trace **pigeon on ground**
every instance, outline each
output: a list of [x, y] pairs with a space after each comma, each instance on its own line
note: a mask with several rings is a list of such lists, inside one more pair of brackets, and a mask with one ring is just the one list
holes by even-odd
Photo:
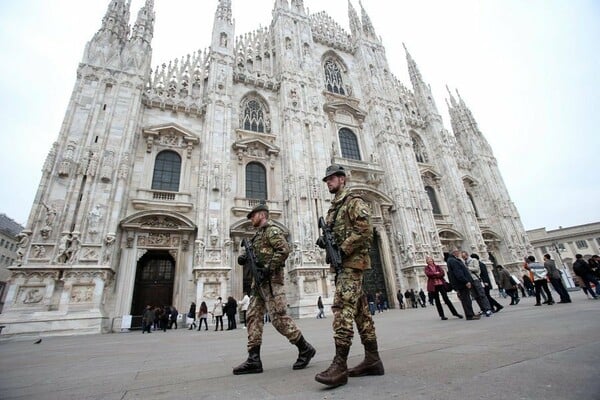
[[34, 344], [38, 344], [42, 342], [42, 338], [39, 339], [34, 342]]

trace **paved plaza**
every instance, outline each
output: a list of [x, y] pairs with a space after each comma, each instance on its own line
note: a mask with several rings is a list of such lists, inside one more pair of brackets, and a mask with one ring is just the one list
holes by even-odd
[[[439, 400], [478, 399], [543, 400], [600, 399], [600, 301], [588, 300], [581, 291], [572, 293], [573, 304], [533, 307], [534, 298], [524, 298], [518, 306], [508, 306], [508, 300], [500, 299], [507, 306], [499, 313], [478, 321], [468, 321], [451, 318], [447, 321], [440, 321], [434, 307], [405, 310], [390, 310], [375, 316], [381, 354], [386, 370], [385, 376], [350, 378], [346, 386], [330, 389], [314, 381], [315, 374], [328, 367], [334, 352], [330, 319], [303, 319], [298, 322], [305, 336], [317, 349], [317, 355], [306, 370], [293, 371], [291, 367], [297, 355], [296, 350], [267, 323], [262, 351], [263, 374], [234, 376], [230, 370], [246, 358], [246, 331], [242, 329], [221, 332], [180, 329], [146, 334], [135, 332], [69, 337], [43, 337], [42, 343], [34, 344], [35, 338], [0, 337], [0, 399], [109, 399], [382, 399]], [[362, 358], [362, 347], [356, 337], [349, 358], [349, 366], [356, 365]]]

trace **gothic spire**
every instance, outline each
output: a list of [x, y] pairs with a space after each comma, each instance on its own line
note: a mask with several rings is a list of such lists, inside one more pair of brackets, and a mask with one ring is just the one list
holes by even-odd
[[279, 9], [283, 9], [287, 10], [289, 9], [289, 5], [287, 0], [276, 0], [274, 7], [274, 10]]
[[131, 0], [110, 0], [108, 7], [102, 22], [102, 26], [96, 35], [96, 37], [101, 36], [104, 34], [115, 35], [119, 40], [121, 44], [125, 43], [129, 34], [129, 26], [128, 24], [130, 16], [130, 10]]
[[361, 35], [362, 27], [361, 23], [358, 17], [358, 15], [352, 4], [350, 0], [348, 0], [348, 7], [349, 23], [352, 35], [355, 37], [357, 37]]
[[447, 102], [448, 106], [448, 108], [453, 107], [457, 107], [458, 104], [455, 99], [452, 93], [447, 85], [446, 84], [446, 88], [448, 93], [450, 97], [450, 103]]
[[461, 97], [457, 89], [456, 94], [458, 98], [457, 102], [448, 88], [450, 96], [450, 103], [448, 107], [451, 120], [451, 124], [455, 135], [460, 136], [465, 134], [470, 131], [470, 132], [481, 135], [476, 121], [473, 116], [471, 111]]
[[419, 70], [415, 62], [409, 52], [405, 44], [403, 42], [403, 46], [405, 50], [410, 79], [414, 89], [416, 90], [421, 87], [425, 85], [423, 79]]
[[131, 41], [140, 40], [149, 44], [150, 44], [153, 37], [155, 15], [154, 10], [154, 0], [146, 0], [145, 5], [139, 10], [136, 21], [133, 28]]
[[291, 8], [301, 12], [304, 12], [304, 4], [303, 0], [291, 0]]
[[374, 39], [378, 39], [376, 34], [373, 26], [371, 22], [370, 18], [363, 7], [362, 2], [359, 0], [359, 4], [361, 8], [361, 15], [363, 30], [367, 37]]
[[215, 19], [221, 20], [226, 22], [228, 23], [232, 23], [232, 15], [231, 0], [219, 0], [219, 2], [215, 15]]

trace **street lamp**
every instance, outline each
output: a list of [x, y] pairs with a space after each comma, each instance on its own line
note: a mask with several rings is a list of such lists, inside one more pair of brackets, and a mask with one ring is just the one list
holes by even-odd
[[564, 284], [567, 289], [576, 287], [575, 286], [575, 285], [568, 268], [564, 263], [560, 254], [561, 250], [556, 242], [553, 242], [552, 245], [562, 268], [562, 277]]

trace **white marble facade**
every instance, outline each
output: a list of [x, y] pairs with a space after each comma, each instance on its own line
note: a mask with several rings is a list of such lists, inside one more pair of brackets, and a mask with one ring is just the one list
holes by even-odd
[[[218, 0], [210, 48], [151, 68], [151, 44], [154, 26], [153, 0], [147, 0], [129, 29], [129, 0], [111, 0], [99, 30], [86, 46], [62, 129], [46, 160], [39, 188], [25, 231], [21, 265], [14, 265], [2, 321], [7, 333], [72, 333], [105, 332], [119, 328], [121, 316], [132, 314], [140, 263], [158, 252], [174, 263], [169, 302], [185, 313], [191, 301], [212, 303], [217, 296], [242, 298], [243, 273], [235, 262], [242, 238], [253, 234], [245, 215], [259, 200], [248, 195], [248, 168], [260, 171], [273, 221], [287, 233], [293, 250], [286, 267], [290, 312], [296, 316], [313, 316], [318, 295], [331, 302], [334, 286], [323, 252], [314, 245], [318, 234], [316, 219], [328, 209], [330, 196], [321, 180], [326, 166], [333, 162], [346, 166], [353, 190], [362, 194], [372, 207], [380, 262], [380, 285], [393, 304], [397, 289], [424, 287], [423, 260], [430, 254], [443, 264], [443, 253], [455, 245], [480, 254], [484, 260], [515, 266], [531, 248], [517, 211], [508, 194], [491, 149], [462, 98], [449, 93], [452, 133], [445, 128], [428, 85], [407, 50], [411, 89], [394, 77], [386, 60], [385, 51], [364, 8], [358, 13], [349, 2], [349, 33], [325, 13], [308, 14], [301, 0], [275, 0], [272, 25], [237, 37], [231, 17], [231, 0]], [[174, 154], [180, 168], [177, 190], [153, 190], [158, 154]]]

